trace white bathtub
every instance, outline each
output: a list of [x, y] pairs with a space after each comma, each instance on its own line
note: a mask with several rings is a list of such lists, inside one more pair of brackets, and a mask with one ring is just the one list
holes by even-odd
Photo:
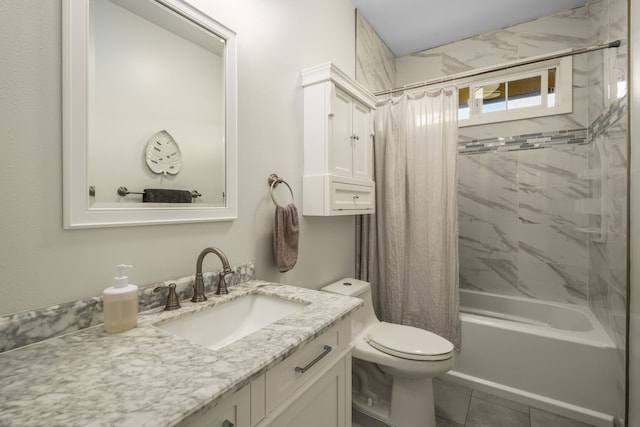
[[455, 368], [447, 374], [445, 379], [543, 409], [549, 410], [599, 426], [612, 426], [612, 416], [615, 412], [616, 380], [615, 370], [617, 353], [614, 344], [589, 309], [585, 307], [533, 300], [528, 298], [510, 297], [466, 290], [461, 290], [462, 351], [457, 358]]

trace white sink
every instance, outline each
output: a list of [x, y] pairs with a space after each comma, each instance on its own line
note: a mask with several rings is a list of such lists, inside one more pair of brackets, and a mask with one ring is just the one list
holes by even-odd
[[221, 348], [281, 319], [286, 316], [306, 306], [307, 304], [277, 297], [259, 294], [250, 294], [212, 307], [202, 311], [186, 315], [157, 325], [157, 327], [189, 340], [194, 343], [216, 350]]

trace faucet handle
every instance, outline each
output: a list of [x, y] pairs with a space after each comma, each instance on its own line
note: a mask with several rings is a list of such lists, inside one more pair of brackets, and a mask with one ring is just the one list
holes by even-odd
[[154, 288], [154, 294], [162, 290], [166, 289], [170, 290], [168, 292], [165, 308], [165, 311], [169, 311], [174, 310], [181, 308], [177, 295], [176, 290], [176, 283], [172, 283], [168, 285], [162, 285]]
[[218, 286], [217, 287], [215, 294], [218, 295], [225, 295], [229, 293], [226, 283], [225, 276], [231, 272], [227, 272], [227, 268], [224, 268], [219, 274]]

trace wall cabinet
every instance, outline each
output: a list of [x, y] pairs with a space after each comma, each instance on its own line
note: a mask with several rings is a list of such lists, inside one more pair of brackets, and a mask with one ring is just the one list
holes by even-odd
[[297, 349], [293, 354], [237, 392], [225, 398], [214, 406], [207, 407], [181, 422], [179, 426], [198, 427], [202, 426], [221, 427], [279, 427], [292, 426], [345, 427], [351, 425], [351, 340], [350, 317], [343, 320], [310, 342]]
[[346, 215], [373, 213], [375, 206], [375, 185], [373, 179], [373, 114], [376, 98], [358, 83], [352, 80], [330, 62], [320, 66], [304, 70], [302, 76], [304, 91], [304, 166], [303, 189], [303, 214], [319, 216]]

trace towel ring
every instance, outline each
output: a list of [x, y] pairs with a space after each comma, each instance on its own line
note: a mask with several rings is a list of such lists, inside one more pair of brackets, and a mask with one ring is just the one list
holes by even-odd
[[276, 188], [278, 184], [282, 183], [287, 186], [291, 195], [291, 203], [295, 202], [294, 201], [294, 195], [291, 186], [285, 181], [279, 177], [275, 174], [271, 174], [268, 179], [268, 181], [270, 185], [270, 193], [272, 200], [276, 206], [280, 206], [275, 199], [273, 192], [274, 188]]

